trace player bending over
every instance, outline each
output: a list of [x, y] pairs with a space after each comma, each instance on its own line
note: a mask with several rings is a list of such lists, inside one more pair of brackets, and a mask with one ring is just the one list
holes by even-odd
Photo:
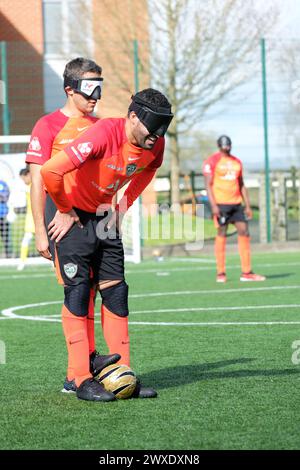
[[[89, 369], [88, 338], [86, 324], [89, 299], [89, 275], [91, 268], [98, 282], [102, 299], [102, 319], [103, 333], [110, 351], [117, 351], [121, 356], [121, 362], [129, 365], [130, 357], [128, 327], [128, 286], [125, 281], [124, 272], [124, 252], [119, 229], [125, 212], [148, 185], [163, 162], [164, 136], [173, 117], [170, 104], [165, 96], [158, 91], [150, 88], [137, 93], [132, 99], [127, 117], [100, 120], [58, 154], [45, 163], [41, 171], [49, 196], [46, 202], [46, 218], [51, 239], [55, 241], [56, 265], [60, 272], [64, 286], [64, 303], [62, 311], [62, 322], [68, 350], [69, 362], [74, 365], [76, 392], [79, 399], [95, 401], [110, 401], [115, 399], [114, 395], [106, 390], [94, 379]], [[119, 189], [129, 182], [129, 184], [120, 202], [113, 213], [105, 214], [104, 208], [110, 208], [113, 197]], [[134, 396], [145, 398], [157, 397], [154, 389], [142, 387], [139, 383]]]

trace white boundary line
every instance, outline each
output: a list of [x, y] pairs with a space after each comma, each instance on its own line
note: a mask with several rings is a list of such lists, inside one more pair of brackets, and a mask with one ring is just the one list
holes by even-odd
[[[160, 271], [167, 272], [201, 271], [207, 271], [216, 270], [215, 266], [200, 266], [198, 267], [194, 265], [189, 267], [168, 268], [167, 266], [163, 266], [163, 262], [156, 267], [157, 268], [151, 269], [137, 270], [131, 271], [130, 269], [126, 270], [126, 274], [141, 274], [156, 273]], [[300, 266], [300, 262], [289, 262], [285, 263], [265, 263], [263, 264], [255, 263], [255, 268], [261, 269], [275, 267], [284, 267], [286, 268], [292, 266]], [[242, 269], [239, 263], [234, 265], [228, 265], [226, 269]]]
[[27, 275], [25, 274], [19, 275], [15, 274], [4, 276], [0, 276], [0, 281], [6, 280], [10, 280], [15, 279], [13, 280], [23, 279], [27, 279], [29, 280], [35, 278], [56, 277], [54, 272], [48, 272], [50, 273], [40, 274], [33, 274], [29, 276], [27, 273]]
[[128, 297], [130, 298], [146, 298], [150, 297], [171, 296], [197, 294], [205, 295], [214, 294], [219, 294], [240, 292], [267, 291], [277, 290], [296, 289], [300, 289], [300, 285], [292, 285], [290, 286], [280, 286], [260, 287], [228, 289], [223, 289], [225, 290], [220, 289], [187, 291], [164, 292], [160, 292], [139, 294], [133, 294]]
[[[285, 304], [281, 305], [246, 306], [224, 307], [201, 307], [187, 308], [169, 309], [134, 311], [129, 315], [152, 313], [174, 313], [187, 312], [226, 311], [258, 310], [265, 309], [276, 309], [283, 308], [287, 309], [292, 308], [300, 308], [300, 304]], [[300, 324], [300, 321], [283, 321], [249, 322], [146, 322], [140, 321], [142, 322], [128, 322], [132, 325], [144, 325], [177, 326], [181, 325], [186, 326], [205, 326], [250, 325], [296, 325]], [[15, 313], [16, 311], [48, 305], [62, 304], [62, 301], [52, 301], [50, 302], [45, 302], [12, 307], [2, 310], [1, 313], [3, 315], [2, 320], [7, 319], [20, 319], [30, 321], [40, 321], [61, 323], [60, 315], [55, 314], [51, 315], [29, 316], [19, 315]]]
[[186, 308], [166, 309], [144, 310], [131, 312], [130, 315], [152, 313], [166, 313], [189, 312], [195, 312], [199, 311], [203, 312], [214, 311], [234, 311], [253, 310], [274, 309], [287, 308], [285, 309], [294, 308], [300, 308], [300, 304], [285, 304], [281, 305], [269, 305], [247, 306], [240, 306], [228, 307], [224, 306], [220, 307], [196, 307]]
[[[147, 269], [141, 270], [133, 270], [129, 269], [125, 271], [127, 276], [127, 274], [133, 275], [149, 274], [168, 273], [185, 272], [194, 271], [215, 271], [215, 266], [197, 266], [193, 265], [189, 267], [182, 267], [174, 268], [166, 266], [162, 264], [158, 264], [156, 268]], [[44, 273], [39, 275], [30, 275], [30, 271], [28, 274], [14, 274], [0, 275], [0, 280], [23, 279], [25, 278], [28, 279], [35, 277], [46, 277], [53, 274], [54, 277], [54, 271], [48, 273]], [[256, 268], [261, 269], [269, 268], [274, 267], [291, 267], [300, 266], [300, 262], [290, 262], [286, 263], [275, 263], [255, 264]], [[234, 265], [228, 265], [228, 269], [240, 269], [240, 264]]]
[[282, 321], [272, 322], [181, 322], [183, 323], [177, 322], [129, 322], [130, 325], [154, 326], [199, 326], [203, 327], [208, 326], [262, 326], [285, 325], [300, 325], [300, 320], [299, 322], [295, 321], [286, 322]]

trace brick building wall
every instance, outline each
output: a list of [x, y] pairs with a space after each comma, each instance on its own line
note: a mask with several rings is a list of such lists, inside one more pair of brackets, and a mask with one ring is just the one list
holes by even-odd
[[[131, 95], [135, 93], [134, 52], [133, 42], [137, 39], [139, 60], [138, 75], [139, 89], [150, 87], [150, 72], [149, 61], [150, 57], [149, 38], [149, 28], [147, 0], [100, 0], [93, 0], [93, 21], [95, 48], [95, 59], [103, 68], [104, 85], [103, 94], [97, 113], [100, 117], [121, 116], [126, 114]], [[152, 214], [151, 209], [157, 200], [153, 182], [144, 190], [142, 200]]]
[[[43, 52], [42, 47], [43, 43], [42, 24], [42, 5], [40, 0], [15, 0], [11, 2], [0, 0], [0, 41], [6, 41], [7, 59], [8, 91], [8, 95], [10, 130], [10, 134], [25, 134], [30, 133], [33, 124], [43, 113]], [[2, 114], [1, 116], [0, 129], [2, 134]]]
[[139, 79], [139, 89], [148, 87], [150, 82], [149, 65], [149, 34], [147, 0], [100, 0], [93, 0], [93, 32], [95, 48], [95, 59], [103, 67], [104, 85], [104, 91], [98, 114], [103, 117], [125, 115], [131, 95], [135, 92], [134, 53], [133, 41], [138, 40], [139, 69], [138, 73]]

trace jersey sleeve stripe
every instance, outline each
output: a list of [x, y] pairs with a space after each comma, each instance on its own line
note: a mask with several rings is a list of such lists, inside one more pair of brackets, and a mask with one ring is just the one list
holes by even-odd
[[35, 152], [31, 151], [27, 151], [27, 155], [34, 155], [35, 156], [42, 157], [42, 154]]
[[71, 149], [80, 162], [81, 163], [85, 162], [84, 161], [84, 160], [81, 156], [79, 152], [76, 150], [74, 146], [72, 146]]

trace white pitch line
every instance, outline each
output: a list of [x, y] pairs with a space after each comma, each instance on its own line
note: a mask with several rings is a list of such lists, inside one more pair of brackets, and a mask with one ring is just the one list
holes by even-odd
[[249, 306], [245, 306], [225, 307], [227, 306], [219, 307], [196, 307], [186, 308], [166, 309], [144, 310], [131, 312], [130, 315], [138, 314], [153, 313], [166, 313], [189, 312], [193, 312], [200, 311], [204, 312], [209, 311], [231, 311], [254, 310], [268, 309], [293, 308], [300, 308], [300, 304], [284, 304], [282, 305], [265, 305]]
[[202, 264], [200, 263], [207, 264], [214, 264], [215, 266], [215, 261], [214, 259], [196, 258], [186, 258], [188, 257], [183, 258], [173, 257], [167, 261], [174, 262], [186, 262], [191, 263], [189, 262], [197, 263]]
[[[160, 271], [167, 272], [171, 272], [202, 271], [208, 271], [215, 270], [215, 266], [202, 266], [198, 267], [194, 265], [189, 267], [168, 268], [161, 263], [157, 267], [156, 269], [132, 270], [126, 270], [126, 274], [147, 274], [156, 273]], [[299, 266], [300, 262], [288, 262], [286, 263], [273, 263], [255, 264], [255, 267], [260, 269], [276, 267], [284, 267], [286, 268], [292, 266]], [[239, 263], [234, 265], [228, 265], [227, 268], [230, 269], [242, 269]]]
[[58, 301], [53, 301], [36, 303], [18, 306], [8, 308], [1, 311], [1, 314], [7, 319], [21, 319], [35, 321], [61, 322], [61, 320], [56, 319], [51, 316], [39, 315], [41, 316], [25, 316], [14, 313], [15, 311], [44, 306], [59, 304], [62, 304], [62, 300]]
[[54, 277], [56, 273], [50, 272], [46, 274], [37, 274], [29, 275], [29, 272], [26, 276], [25, 274], [19, 275], [18, 274], [6, 276], [1, 276], [0, 274], [0, 280], [12, 280], [12, 279], [16, 280], [23, 279], [27, 279], [29, 280], [33, 278], [40, 278], [49, 277]]
[[[215, 266], [202, 266], [198, 267], [194, 265], [189, 267], [177, 268], [169, 268], [161, 264], [154, 269], [132, 270], [126, 270], [126, 275], [129, 274], [137, 275], [144, 274], [156, 274], [160, 272], [169, 273], [197, 271], [208, 271], [215, 270]], [[16, 274], [6, 275], [0, 276], [0, 280], [24, 279], [41, 278], [55, 275], [53, 271], [43, 274], [38, 274], [30, 275], [30, 273], [26, 274]], [[293, 266], [300, 266], [300, 262], [290, 262], [286, 263], [274, 263], [256, 264], [255, 267], [260, 268], [285, 267], [285, 268]], [[240, 264], [234, 265], [228, 265], [228, 269], [240, 269]]]
[[153, 297], [168, 296], [170, 295], [175, 296], [179, 295], [202, 294], [222, 294], [240, 292], [250, 292], [278, 290], [295, 289], [300, 289], [300, 285], [292, 285], [290, 286], [283, 286], [261, 287], [245, 288], [227, 289], [221, 290], [223, 289], [203, 290], [188, 291], [164, 292], [159, 292], [139, 294], [134, 294], [128, 296], [131, 298], [144, 298]]
[[181, 322], [183, 323], [177, 322], [129, 322], [130, 325], [154, 326], [265, 326], [272, 325], [270, 326], [277, 325], [300, 325], [300, 322], [294, 321], [287, 322], [283, 321], [275, 321], [271, 322]]
[[[197, 312], [220, 311], [234, 311], [253, 310], [276, 309], [281, 309], [300, 308], [300, 304], [286, 304], [278, 305], [273, 305], [244, 306], [225, 307], [227, 306], [217, 307], [195, 307], [187, 308], [165, 309], [134, 311], [130, 313], [131, 316], [139, 314], [168, 313]], [[20, 319], [34, 321], [38, 321], [59, 322], [61, 321], [58, 314], [52, 315], [26, 316], [16, 314], [15, 311], [42, 306], [48, 305], [61, 304], [61, 301], [52, 301], [50, 302], [45, 302], [12, 307], [2, 310], [3, 319]]]

